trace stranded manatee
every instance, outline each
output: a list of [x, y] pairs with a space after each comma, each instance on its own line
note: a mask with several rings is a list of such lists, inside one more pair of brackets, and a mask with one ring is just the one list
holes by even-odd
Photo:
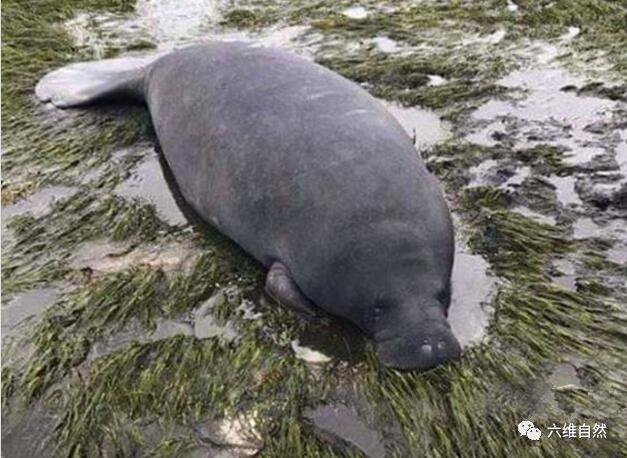
[[59, 107], [78, 106], [109, 98], [131, 98], [146, 101], [163, 153], [184, 198], [202, 217], [269, 268], [265, 288], [272, 297], [304, 314], [314, 314], [315, 305], [358, 326], [376, 345], [379, 358], [385, 365], [401, 369], [428, 368], [458, 357], [461, 349], [446, 320], [451, 294], [450, 279], [454, 253], [453, 230], [450, 215], [437, 180], [426, 169], [407, 134], [382, 105], [359, 86], [321, 66], [285, 52], [244, 43], [215, 42], [181, 49], [152, 59], [121, 59], [68, 65], [45, 76], [36, 87], [38, 97]]

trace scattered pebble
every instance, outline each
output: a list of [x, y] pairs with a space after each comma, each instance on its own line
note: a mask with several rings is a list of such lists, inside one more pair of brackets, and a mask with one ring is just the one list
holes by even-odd
[[428, 84], [428, 85], [433, 86], [438, 86], [446, 84], [449, 81], [443, 77], [439, 75], [427, 75], [429, 79]]
[[363, 19], [367, 17], [369, 13], [368, 12], [364, 7], [355, 5], [357, 6], [352, 6], [342, 11], [342, 14], [352, 19]]
[[398, 43], [394, 40], [393, 40], [386, 36], [380, 36], [372, 39], [372, 41], [378, 49], [380, 51], [386, 53], [396, 53], [399, 49]]

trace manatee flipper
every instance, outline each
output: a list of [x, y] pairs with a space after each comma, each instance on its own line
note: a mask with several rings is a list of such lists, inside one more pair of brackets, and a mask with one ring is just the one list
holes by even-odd
[[108, 59], [99, 61], [76, 63], [60, 68], [45, 75], [38, 83], [35, 89], [36, 96], [43, 102], [49, 102], [60, 108], [80, 106], [111, 98], [121, 98], [139, 100], [144, 100], [144, 77], [147, 67], [161, 55], [154, 55], [147, 57], [131, 57]]
[[303, 318], [312, 318], [316, 316], [315, 307], [302, 293], [284, 265], [278, 262], [274, 262], [271, 266], [267, 274], [265, 284], [265, 289], [266, 293], [279, 302], [293, 310]]

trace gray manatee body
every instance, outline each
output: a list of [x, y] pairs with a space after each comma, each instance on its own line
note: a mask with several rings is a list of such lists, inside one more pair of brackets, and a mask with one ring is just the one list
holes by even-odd
[[132, 97], [146, 101], [162, 151], [185, 200], [206, 220], [270, 269], [266, 287], [274, 297], [303, 312], [311, 303], [358, 326], [376, 344], [379, 357], [385, 365], [403, 369], [431, 367], [459, 356], [460, 348], [446, 320], [451, 293], [450, 279], [454, 253], [453, 230], [449, 212], [439, 185], [419, 157], [410, 138], [383, 105], [356, 84], [323, 67], [283, 51], [242, 43], [216, 42], [180, 49], [151, 61], [115, 59], [108, 62], [74, 64], [46, 75], [35, 89], [39, 97], [60, 107], [76, 106], [115, 96]]

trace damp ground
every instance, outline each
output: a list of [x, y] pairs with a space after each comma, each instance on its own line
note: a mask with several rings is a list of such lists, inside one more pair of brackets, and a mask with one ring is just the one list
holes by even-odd
[[[614, 2], [392, 2], [308, 2], [127, 0], [119, 2], [53, 0], [46, 5], [3, 2], [2, 170], [2, 335], [3, 454], [10, 456], [49, 456], [53, 454], [147, 456], [387, 456], [502, 456], [613, 456], [625, 448], [625, 304], [627, 300], [627, 108], [625, 103], [624, 8]], [[224, 237], [200, 223], [183, 202], [160, 157], [147, 115], [141, 107], [104, 106], [97, 109], [61, 111], [35, 103], [32, 90], [39, 76], [69, 61], [152, 54], [211, 39], [242, 40], [288, 49], [331, 68], [362, 85], [388, 107], [442, 183], [454, 217], [457, 235], [450, 323], [465, 349], [461, 361], [423, 373], [401, 373], [380, 368], [366, 340], [348, 325], [328, 317], [302, 323], [263, 294], [263, 270]], [[523, 418], [545, 431], [552, 423], [606, 423], [608, 439], [560, 441], [544, 438], [535, 445], [514, 433]]]

